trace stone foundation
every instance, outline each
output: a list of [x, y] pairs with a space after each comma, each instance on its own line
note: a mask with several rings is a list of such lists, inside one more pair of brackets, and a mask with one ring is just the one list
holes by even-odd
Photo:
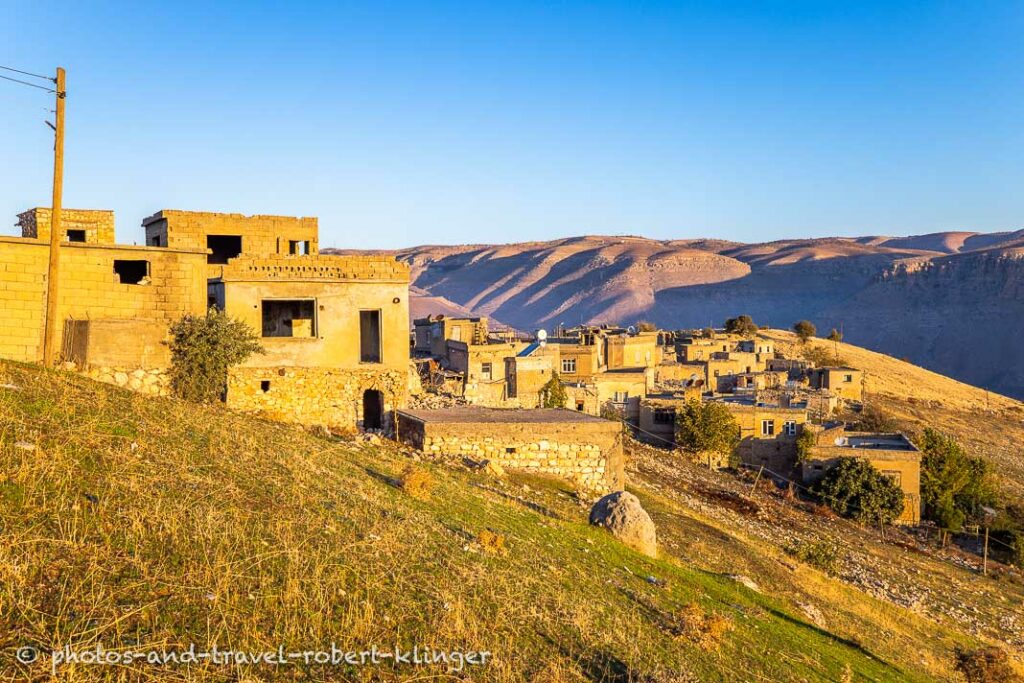
[[158, 396], [166, 396], [171, 395], [170, 378], [165, 368], [132, 368], [97, 366], [91, 366], [77, 370], [81, 374], [95, 380], [132, 390], [144, 394]]
[[238, 410], [261, 413], [271, 419], [308, 425], [320, 425], [346, 430], [367, 427], [364, 412], [364, 392], [372, 390], [381, 392], [383, 400], [383, 415], [380, 428], [392, 432], [394, 425], [394, 410], [407, 404], [409, 378], [406, 369], [396, 370], [311, 368], [299, 367], [241, 367], [231, 369], [228, 380], [227, 405]]

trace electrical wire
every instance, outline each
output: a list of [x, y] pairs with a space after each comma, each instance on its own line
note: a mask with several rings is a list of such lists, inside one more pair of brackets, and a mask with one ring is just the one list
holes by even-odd
[[53, 77], [49, 76], [45, 76], [21, 70], [6, 66], [0, 65], [0, 69], [2, 69], [24, 75], [42, 79], [52, 82], [57, 80]]
[[33, 83], [2, 75], [0, 75], [0, 79], [8, 80], [13, 82], [35, 88], [43, 90], [49, 93], [54, 93], [57, 91], [55, 89]]

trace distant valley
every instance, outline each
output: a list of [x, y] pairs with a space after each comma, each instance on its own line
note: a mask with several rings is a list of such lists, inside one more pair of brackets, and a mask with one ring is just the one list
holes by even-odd
[[803, 239], [751, 244], [712, 240], [654, 240], [638, 237], [586, 236], [549, 241], [501, 245], [421, 246], [393, 253], [413, 268], [413, 315], [432, 313], [485, 315], [524, 330], [590, 322], [629, 323], [647, 319], [665, 328], [702, 327], [742, 313], [750, 314], [758, 323], [783, 328], [804, 317], [815, 323], [823, 336], [833, 327], [842, 329], [846, 340], [1010, 396], [1024, 396], [1024, 232], [997, 233], [949, 232], [917, 236]]

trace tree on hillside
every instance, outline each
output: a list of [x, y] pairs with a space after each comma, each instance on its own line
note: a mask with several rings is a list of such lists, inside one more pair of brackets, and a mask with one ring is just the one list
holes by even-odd
[[901, 514], [904, 508], [904, 495], [898, 485], [883, 475], [866, 460], [858, 458], [844, 458], [825, 474], [823, 478], [812, 487], [812, 491], [826, 504], [840, 515], [868, 524], [881, 523], [889, 524]]
[[541, 406], [544, 408], [564, 408], [568, 400], [568, 396], [557, 372], [553, 372], [552, 376], [544, 386], [540, 389], [541, 399]]
[[816, 327], [809, 320], [802, 320], [797, 322], [793, 326], [793, 330], [801, 341], [801, 342], [806, 343], [816, 334]]
[[228, 372], [230, 368], [243, 362], [253, 354], [264, 353], [256, 333], [244, 322], [229, 317], [222, 311], [212, 308], [203, 316], [186, 315], [170, 327], [171, 366], [170, 371], [171, 385], [175, 394], [183, 399], [203, 403], [209, 403], [222, 400], [226, 392]]
[[715, 330], [711, 327], [704, 327], [701, 333], [703, 337], [708, 339], [713, 338], [715, 334]]
[[731, 455], [739, 440], [739, 426], [731, 412], [722, 403], [710, 402], [702, 402], [696, 398], [686, 402], [677, 415], [677, 432], [676, 439], [679, 446], [690, 453], [711, 453]]
[[836, 342], [841, 342], [843, 338], [843, 334], [838, 330], [836, 328], [832, 328], [827, 338], [829, 341]]
[[955, 439], [936, 430], [926, 429], [916, 442], [923, 453], [921, 464], [921, 491], [925, 517], [934, 521], [942, 528], [959, 531], [965, 522], [974, 523], [982, 521], [984, 507], [995, 507], [999, 498], [999, 492], [989, 463], [980, 457], [969, 456]]
[[653, 332], [657, 331], [657, 326], [653, 322], [647, 321], [639, 321], [637, 324], [637, 329], [642, 332]]
[[730, 318], [725, 321], [724, 328], [727, 333], [740, 335], [746, 337], [750, 337], [757, 333], [759, 329], [752, 319], [749, 315], [741, 315], [735, 318]]

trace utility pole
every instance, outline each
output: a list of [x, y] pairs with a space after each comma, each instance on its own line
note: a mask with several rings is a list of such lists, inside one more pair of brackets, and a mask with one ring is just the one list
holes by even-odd
[[983, 575], [987, 575], [988, 546], [989, 544], [989, 528], [986, 524], [985, 531], [984, 539], [983, 560]]
[[55, 360], [57, 343], [56, 336], [58, 309], [58, 290], [60, 247], [63, 235], [62, 226], [62, 197], [64, 142], [65, 84], [65, 70], [58, 66], [56, 74], [56, 106], [53, 185], [51, 212], [49, 263], [47, 278], [46, 311], [43, 346], [43, 361], [45, 366], [52, 366]]

